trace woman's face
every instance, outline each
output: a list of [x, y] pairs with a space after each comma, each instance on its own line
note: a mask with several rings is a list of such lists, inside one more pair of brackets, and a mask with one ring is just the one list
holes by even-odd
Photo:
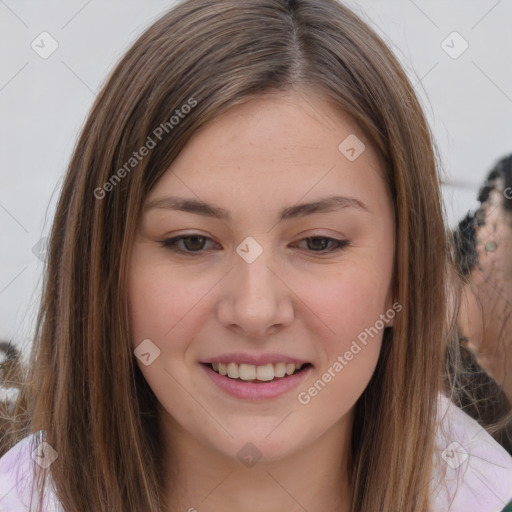
[[461, 319], [461, 331], [469, 338], [468, 347], [476, 353], [478, 363], [496, 380], [512, 401], [512, 374], [510, 370], [512, 354], [512, 257], [512, 215], [503, 209], [503, 195], [495, 189], [490, 195], [488, 201], [483, 207], [484, 223], [476, 229], [478, 264], [471, 274], [471, 284], [465, 289]]
[[198, 131], [148, 195], [133, 249], [129, 274], [129, 298], [133, 345], [140, 369], [160, 403], [166, 428], [173, 442], [193, 441], [231, 459], [249, 450], [268, 460], [277, 459], [311, 446], [327, 432], [347, 424], [353, 406], [369, 382], [378, 360], [384, 326], [390, 326], [398, 309], [390, 293], [395, 242], [394, 213], [378, 159], [358, 127], [348, 117], [334, 114], [333, 107], [314, 95], [284, 94], [268, 95], [231, 109]]

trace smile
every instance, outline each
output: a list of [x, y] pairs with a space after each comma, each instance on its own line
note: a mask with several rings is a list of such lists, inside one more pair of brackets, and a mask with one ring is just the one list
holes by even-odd
[[306, 377], [313, 369], [312, 363], [304, 363], [300, 364], [284, 362], [270, 363], [260, 365], [252, 364], [231, 362], [227, 363], [214, 362], [210, 363], [204, 363], [200, 365], [209, 377], [221, 391], [235, 398], [247, 400], [262, 400], [276, 398], [289, 392], [301, 384]]
[[210, 366], [212, 370], [221, 375], [229, 377], [231, 379], [252, 382], [267, 382], [293, 375], [307, 365], [281, 362], [273, 364], [258, 365], [231, 362], [229, 363], [211, 363]]

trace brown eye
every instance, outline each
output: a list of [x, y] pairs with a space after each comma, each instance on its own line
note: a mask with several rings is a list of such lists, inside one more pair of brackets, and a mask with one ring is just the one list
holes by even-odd
[[326, 249], [329, 245], [329, 243], [330, 239], [326, 238], [315, 237], [311, 237], [307, 239], [308, 244], [308, 248], [315, 251], [317, 250], [322, 251]]
[[199, 255], [205, 252], [205, 247], [208, 241], [212, 242], [210, 238], [202, 235], [185, 235], [161, 241], [162, 246], [175, 252], [187, 255], [194, 255], [195, 252], [198, 256]]
[[349, 241], [345, 240], [341, 240], [335, 239], [328, 237], [322, 237], [316, 236], [314, 237], [309, 237], [303, 240], [307, 242], [307, 249], [312, 252], [325, 253], [334, 252], [332, 251], [340, 250], [349, 245]]
[[192, 251], [196, 251], [201, 250], [204, 246], [206, 238], [201, 236], [190, 236], [182, 239], [184, 243], [185, 248], [188, 250]]

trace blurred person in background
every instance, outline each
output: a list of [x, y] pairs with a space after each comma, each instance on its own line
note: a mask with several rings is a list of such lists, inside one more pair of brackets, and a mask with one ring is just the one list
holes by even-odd
[[[459, 319], [460, 345], [460, 358], [465, 370], [464, 377], [457, 383], [461, 404], [466, 412], [490, 427], [489, 432], [512, 454], [512, 154], [499, 161], [489, 174], [478, 195], [480, 206], [475, 212], [468, 213], [460, 223], [454, 235], [455, 255], [459, 270], [465, 281], [462, 291]], [[469, 397], [465, 390], [470, 379], [472, 381], [476, 402]]]

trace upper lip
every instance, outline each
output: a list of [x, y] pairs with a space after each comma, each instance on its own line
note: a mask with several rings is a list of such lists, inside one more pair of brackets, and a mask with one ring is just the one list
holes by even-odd
[[207, 360], [201, 362], [205, 364], [212, 363], [225, 363], [235, 362], [241, 364], [248, 364], [258, 366], [262, 366], [268, 364], [274, 364], [283, 362], [286, 363], [294, 363], [298, 365], [307, 364], [309, 361], [295, 357], [291, 357], [286, 355], [274, 353], [260, 354], [251, 354], [238, 352], [240, 353], [228, 353], [210, 358]]

